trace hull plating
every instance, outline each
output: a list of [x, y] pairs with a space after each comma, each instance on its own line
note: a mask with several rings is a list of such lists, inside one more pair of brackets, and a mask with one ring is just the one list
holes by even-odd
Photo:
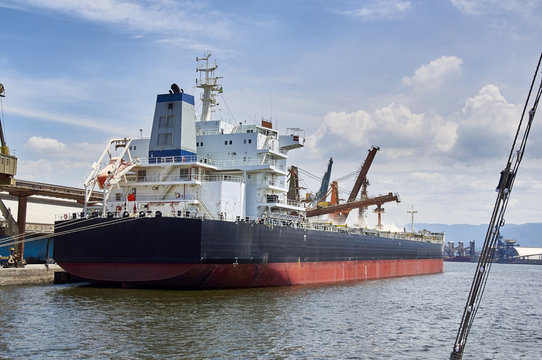
[[133, 218], [113, 220], [101, 219], [68, 221], [55, 224], [54, 260], [67, 271], [80, 277], [99, 282], [117, 282], [129, 286], [192, 288], [220, 288], [276, 286], [327, 283], [425, 274], [443, 272], [442, 243], [400, 239], [363, 234], [323, 231], [250, 223], [241, 223], [181, 218]]
[[97, 281], [122, 283], [125, 287], [164, 287], [193, 289], [194, 288], [237, 288], [260, 287], [334, 283], [378, 279], [394, 277], [439, 273], [443, 271], [443, 264], [442, 259], [421, 259], [415, 260], [350, 261], [298, 263], [250, 264], [92, 264], [68, 263], [60, 264], [68, 271], [79, 276]]

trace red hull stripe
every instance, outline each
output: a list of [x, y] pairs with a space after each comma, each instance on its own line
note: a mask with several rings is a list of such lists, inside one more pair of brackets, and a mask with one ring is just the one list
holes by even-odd
[[249, 264], [149, 264], [127, 263], [64, 263], [60, 264], [65, 270], [77, 276], [93, 280], [122, 282], [128, 285], [151, 285], [184, 288], [233, 288], [335, 283], [347, 281], [379, 279], [393, 277], [439, 273], [443, 271], [443, 259], [405, 259], [399, 260], [352, 261]]

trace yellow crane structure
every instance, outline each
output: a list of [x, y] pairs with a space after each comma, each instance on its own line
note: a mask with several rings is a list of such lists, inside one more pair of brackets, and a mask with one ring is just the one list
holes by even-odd
[[[5, 140], [3, 119], [0, 118], [0, 180], [0, 184], [5, 185], [14, 185], [15, 181], [14, 177], [16, 173], [17, 165], [17, 157], [10, 155], [9, 149]], [[5, 94], [5, 90], [3, 84], [0, 83], [0, 103]], [[2, 107], [2, 118], [3, 116], [3, 105]]]

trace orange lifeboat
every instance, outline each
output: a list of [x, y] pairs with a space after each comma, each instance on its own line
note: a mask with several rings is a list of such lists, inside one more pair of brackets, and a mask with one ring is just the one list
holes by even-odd
[[113, 157], [105, 168], [101, 170], [97, 177], [99, 186], [100, 189], [104, 189], [104, 185], [106, 181], [109, 177], [113, 177], [117, 174], [122, 172], [129, 164], [126, 160], [121, 159], [116, 170], [114, 168], [115, 163], [118, 161], [118, 157]]

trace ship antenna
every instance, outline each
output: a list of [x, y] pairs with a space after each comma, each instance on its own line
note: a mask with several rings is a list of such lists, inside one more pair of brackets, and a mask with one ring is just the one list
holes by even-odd
[[215, 76], [214, 72], [217, 68], [216, 62], [210, 64], [211, 51], [205, 53], [203, 57], [196, 57], [197, 65], [196, 72], [199, 73], [199, 82], [196, 78], [196, 87], [204, 89], [201, 98], [202, 104], [202, 108], [200, 120], [205, 121], [211, 120], [211, 107], [216, 106], [217, 104], [215, 95], [222, 92], [222, 87], [217, 81], [223, 77], [219, 76]]
[[415, 231], [414, 226], [414, 214], [418, 213], [418, 211], [416, 210], [414, 210], [414, 206], [412, 204], [412, 209], [407, 211], [407, 213], [411, 214], [411, 230], [414, 234]]

